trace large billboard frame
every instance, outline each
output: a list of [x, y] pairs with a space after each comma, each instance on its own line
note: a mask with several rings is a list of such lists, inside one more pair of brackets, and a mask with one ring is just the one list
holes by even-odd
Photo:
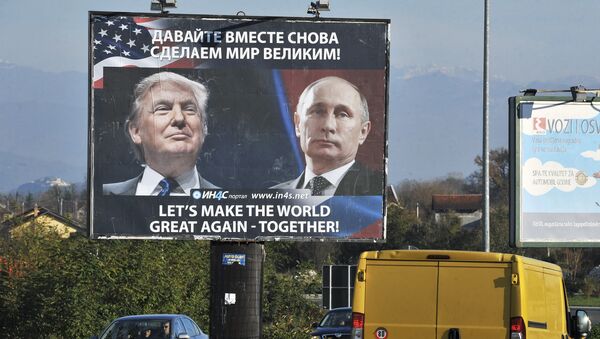
[[[581, 150], [576, 150], [573, 145], [589, 143], [585, 138], [592, 138], [591, 127], [600, 132], [596, 113], [581, 115], [580, 111], [599, 111], [595, 100], [574, 101], [572, 97], [558, 96], [516, 96], [509, 98], [509, 172], [510, 246], [515, 247], [600, 247], [600, 236], [587, 232], [574, 234], [583, 230], [591, 230], [590, 225], [598, 221], [593, 218], [600, 215], [600, 205], [595, 213], [588, 207], [583, 209], [573, 208], [568, 204], [574, 202], [592, 206], [593, 201], [585, 201], [584, 190], [589, 189], [590, 182], [596, 182], [592, 172], [576, 168], [583, 168]], [[550, 198], [542, 198], [546, 194], [555, 194]]]
[[[387, 147], [389, 100], [388, 96], [389, 78], [389, 20], [382, 19], [276, 17], [199, 15], [177, 14], [161, 14], [91, 11], [89, 15], [89, 70], [88, 89], [89, 107], [88, 112], [89, 124], [88, 145], [90, 151], [88, 161], [89, 222], [90, 238], [95, 239], [191, 239], [249, 241], [278, 240], [293, 240], [316, 241], [314, 240], [373, 242], [385, 241], [386, 233], [386, 205], [385, 186], [387, 179], [387, 163], [388, 151]], [[377, 223], [375, 233], [370, 229], [371, 235], [360, 238], [360, 228], [355, 234], [359, 234], [356, 238], [347, 235], [342, 237], [314, 235], [288, 236], [279, 234], [249, 237], [229, 234], [214, 235], [178, 234], [160, 232], [150, 233], [121, 232], [116, 228], [108, 232], [97, 224], [100, 215], [97, 213], [100, 199], [107, 199], [101, 191], [103, 186], [97, 182], [98, 177], [104, 175], [98, 165], [104, 153], [98, 153], [101, 143], [99, 134], [116, 133], [108, 130], [98, 122], [99, 112], [106, 112], [98, 109], [98, 96], [94, 93], [97, 82], [94, 72], [94, 46], [97, 42], [94, 30], [94, 20], [100, 17], [117, 18], [145, 18], [158, 21], [162, 19], [183, 21], [187, 20], [228, 21], [233, 22], [236, 27], [243, 27], [258, 23], [294, 23], [316, 25], [347, 25], [383, 27], [385, 43], [383, 44], [384, 64], [378, 71], [384, 78], [380, 84], [384, 88], [381, 99], [382, 110], [379, 122], [383, 125], [379, 128], [381, 148], [381, 173], [382, 181], [380, 198], [381, 202], [371, 206], [379, 206], [381, 217]], [[123, 67], [116, 69], [105, 66], [102, 81], [106, 81], [110, 75], [113, 79], [128, 80], [122, 73], [134, 74], [138, 79], [151, 73], [164, 71], [164, 67], [157, 67], [150, 71], [148, 67], [139, 67], [135, 70]], [[362, 77], [360, 67], [341, 68], [329, 67], [325, 64], [315, 68], [303, 67], [318, 74], [327, 74], [329, 69], [332, 76], [345, 75], [356, 71], [355, 79]], [[195, 66], [177, 68], [173, 71], [187, 77], [196, 76], [202, 67]], [[287, 75], [288, 83], [290, 79], [303, 71], [300, 66], [298, 71], [289, 71]], [[223, 189], [215, 190], [212, 194], [221, 194], [228, 188], [223, 186]], [[360, 209], [349, 205], [345, 209], [351, 212]], [[112, 93], [123, 93], [123, 88], [114, 88]], [[115, 130], [122, 129], [118, 122], [112, 121], [112, 125], [117, 125]], [[115, 96], [104, 100], [123, 101]], [[188, 196], [186, 202], [199, 203]], [[103, 213], [101, 217], [106, 224], [107, 216]], [[355, 200], [360, 201], [363, 197], [354, 196]], [[144, 197], [148, 202], [154, 198]], [[215, 73], [221, 71], [217, 65]], [[136, 222], [135, 218], [125, 220]], [[279, 69], [277, 65], [269, 69]], [[109, 206], [118, 206], [119, 202]], [[285, 74], [282, 78], [286, 81]], [[212, 71], [209, 65], [208, 71]]]

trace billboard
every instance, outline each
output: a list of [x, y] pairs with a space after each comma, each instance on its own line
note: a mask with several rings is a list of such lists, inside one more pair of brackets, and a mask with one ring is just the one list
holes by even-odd
[[89, 149], [90, 237], [95, 238], [137, 238], [253, 240], [304, 239], [375, 241], [384, 239], [387, 108], [389, 61], [389, 21], [383, 20], [205, 16], [91, 12], [89, 17], [90, 99], [89, 126]]
[[546, 97], [522, 96], [509, 98], [511, 169], [511, 230], [510, 239], [511, 245], [521, 247], [591, 247], [600, 245], [600, 104], [593, 101], [575, 102], [569, 97]]

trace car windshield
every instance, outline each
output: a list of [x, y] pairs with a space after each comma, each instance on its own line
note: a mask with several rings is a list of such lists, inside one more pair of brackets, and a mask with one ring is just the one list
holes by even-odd
[[143, 339], [147, 338], [158, 339], [164, 339], [169, 338], [168, 334], [171, 327], [168, 319], [140, 319], [136, 320], [120, 320], [113, 323], [110, 326], [102, 335], [99, 339]]
[[321, 322], [319, 326], [322, 327], [346, 327], [351, 325], [352, 314], [350, 310], [345, 311], [335, 311], [327, 313]]

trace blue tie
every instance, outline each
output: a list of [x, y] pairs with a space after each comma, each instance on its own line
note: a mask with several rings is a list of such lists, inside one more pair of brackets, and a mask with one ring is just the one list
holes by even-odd
[[160, 193], [159, 191], [158, 196], [169, 196], [170, 194], [178, 185], [177, 181], [174, 180], [170, 178], [164, 178], [159, 182], [159, 186], [161, 187]]

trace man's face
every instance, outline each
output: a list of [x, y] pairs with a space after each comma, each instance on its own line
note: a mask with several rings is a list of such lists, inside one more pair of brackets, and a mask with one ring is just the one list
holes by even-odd
[[296, 112], [294, 116], [296, 130], [296, 134], [300, 139], [300, 144], [304, 154], [312, 160], [313, 170], [321, 168], [327, 171], [341, 166], [351, 161], [355, 158], [358, 148], [365, 140], [370, 130], [370, 121], [362, 122], [362, 112], [360, 96], [355, 89], [343, 80], [334, 78], [322, 81], [309, 90], [305, 98], [304, 103], [300, 108], [301, 112]]
[[199, 104], [196, 100], [191, 89], [173, 82], [168, 81], [155, 84], [144, 96], [137, 117], [129, 126], [129, 132], [134, 143], [142, 147], [146, 163], [150, 165], [176, 157], [196, 157], [200, 150], [204, 140], [203, 125]]
[[163, 324], [163, 331], [165, 334], [169, 334], [170, 332], [170, 324], [171, 323], [167, 322]]

